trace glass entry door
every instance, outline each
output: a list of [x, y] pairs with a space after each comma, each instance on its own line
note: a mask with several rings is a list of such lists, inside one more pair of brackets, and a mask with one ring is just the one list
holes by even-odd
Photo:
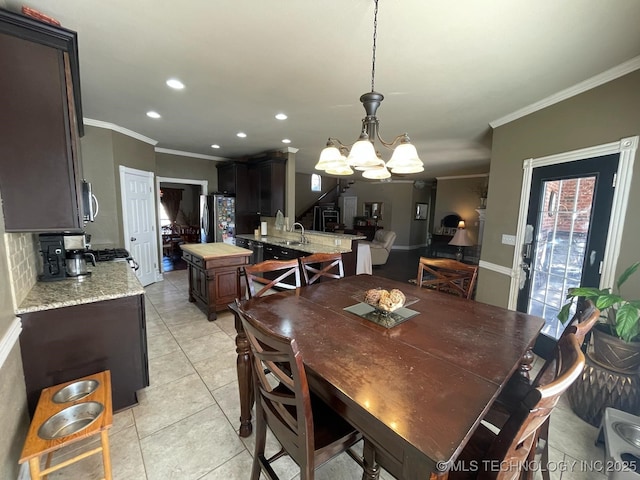
[[549, 355], [565, 327], [556, 317], [564, 302], [568, 288], [580, 286], [599, 286], [602, 260], [604, 256], [614, 191], [614, 175], [617, 170], [618, 154], [536, 168], [533, 172], [522, 266], [527, 275], [521, 287], [518, 299], [518, 310], [545, 318], [545, 325], [534, 350], [539, 355], [545, 357]]

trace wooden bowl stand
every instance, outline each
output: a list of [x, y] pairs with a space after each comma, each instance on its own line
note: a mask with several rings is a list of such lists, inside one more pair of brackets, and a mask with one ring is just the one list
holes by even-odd
[[[90, 456], [102, 452], [102, 456], [105, 480], [112, 480], [108, 432], [113, 422], [110, 370], [102, 372], [43, 389], [40, 396], [25, 442], [19, 463], [29, 462], [31, 480], [46, 479], [47, 475]], [[93, 423], [73, 434], [49, 440], [41, 438], [38, 434], [39, 427], [53, 415], [70, 406], [89, 401], [95, 401], [101, 403], [104, 407], [103, 412]], [[56, 403], [52, 401], [53, 395], [62, 388], [74, 382], [92, 379], [97, 380], [100, 384], [92, 393], [78, 400], [64, 403]], [[54, 452], [66, 446], [98, 434], [101, 438], [101, 445], [55, 465], [51, 467], [51, 459]], [[45, 453], [47, 457], [44, 471], [40, 469], [41, 458]]]

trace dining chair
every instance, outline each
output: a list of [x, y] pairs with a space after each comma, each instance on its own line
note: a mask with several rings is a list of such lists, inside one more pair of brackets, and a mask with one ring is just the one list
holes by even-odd
[[[518, 407], [523, 398], [527, 395], [531, 388], [551, 384], [562, 369], [562, 358], [559, 353], [557, 346], [555, 354], [548, 358], [531, 383], [524, 382], [521, 376], [512, 377], [506, 385], [486, 415], [485, 420], [494, 425], [502, 425], [506, 420]], [[586, 337], [600, 317], [600, 311], [591, 300], [586, 299], [578, 303], [578, 307], [570, 323], [562, 333], [561, 338], [568, 335], [574, 335], [579, 345], [582, 346]], [[549, 452], [548, 448], [549, 426], [549, 419], [548, 417], [539, 430], [537, 447], [541, 454], [541, 473], [544, 480], [549, 480]]]
[[[346, 451], [362, 466], [362, 459], [349, 448], [362, 439], [362, 435], [343, 418], [310, 391], [303, 359], [303, 354], [299, 349], [295, 339], [281, 335], [268, 329], [242, 310], [240, 303], [236, 300], [236, 304], [230, 307], [237, 312], [249, 342], [252, 353], [254, 389], [256, 401], [255, 447], [251, 479], [257, 480], [262, 472], [272, 480], [279, 479], [271, 464], [284, 455], [288, 455], [300, 466], [300, 480], [313, 480], [316, 468], [337, 455]], [[269, 458], [265, 457], [267, 426], [283, 448]]]
[[338, 279], [344, 277], [344, 268], [341, 253], [318, 253], [299, 258], [299, 261], [306, 285], [310, 285], [321, 279]]
[[474, 289], [478, 270], [478, 266], [466, 264], [453, 259], [420, 257], [418, 267], [418, 272], [416, 282], [418, 286], [431, 288], [448, 293], [471, 299]]
[[[294, 289], [301, 286], [301, 280], [300, 269], [298, 259], [293, 259], [289, 260], [268, 260], [252, 265], [248, 265], [244, 267], [245, 278], [247, 286], [247, 291], [250, 298], [263, 296], [270, 290], [275, 288], [286, 289]], [[261, 285], [261, 289], [256, 291], [255, 284]], [[287, 283], [283, 280], [293, 280], [293, 283]], [[272, 276], [267, 274], [273, 273]]]
[[[497, 433], [482, 422], [471, 437], [458, 458], [459, 464], [468, 468], [453, 468], [447, 477], [454, 480], [476, 478], [481, 479], [512, 480], [524, 474], [528, 478], [532, 478], [534, 473], [532, 468], [523, 471], [524, 465], [530, 465], [538, 437], [540, 427], [546, 422], [561, 396], [582, 373], [585, 363], [585, 358], [576, 335], [572, 333], [562, 336], [557, 345], [559, 370], [556, 378], [548, 384], [531, 388]], [[476, 465], [477, 469], [469, 467]]]

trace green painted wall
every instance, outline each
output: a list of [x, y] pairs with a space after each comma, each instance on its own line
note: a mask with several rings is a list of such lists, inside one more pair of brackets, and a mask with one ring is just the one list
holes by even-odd
[[[623, 138], [640, 134], [640, 71], [635, 71], [620, 78], [495, 129], [493, 139], [487, 214], [481, 260], [511, 268], [515, 247], [501, 244], [502, 233], [515, 234], [523, 172], [523, 163], [525, 159], [545, 156], [617, 141]], [[635, 162], [628, 209], [616, 271], [620, 272], [627, 266], [640, 258], [637, 242], [640, 231], [640, 218], [633, 209], [640, 204], [640, 159], [636, 158]], [[476, 299], [492, 304], [506, 305], [509, 287], [487, 280], [488, 276], [480, 275]], [[636, 298], [640, 298], [640, 274], [628, 281], [625, 289]]]

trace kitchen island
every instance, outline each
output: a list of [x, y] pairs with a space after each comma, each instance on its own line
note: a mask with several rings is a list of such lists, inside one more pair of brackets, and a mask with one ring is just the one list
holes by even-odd
[[137, 404], [136, 392], [149, 385], [144, 290], [133, 271], [126, 262], [99, 262], [96, 266], [88, 267], [92, 275], [80, 279], [72, 277], [57, 282], [37, 282], [17, 309], [16, 314], [21, 317], [23, 330], [20, 336], [20, 342], [29, 410], [31, 415], [35, 410], [41, 389], [106, 370], [111, 370], [113, 405], [115, 411]]
[[367, 237], [360, 235], [339, 234], [313, 231], [305, 231], [306, 243], [298, 242], [301, 238], [300, 232], [272, 231], [270, 235], [260, 236], [245, 234], [236, 235], [236, 245], [252, 250], [253, 254], [252, 263], [258, 263], [264, 260], [274, 259], [278, 260], [291, 259], [318, 253], [342, 253], [345, 275], [349, 276], [364, 272], [357, 271], [357, 263], [358, 241]]
[[191, 244], [179, 245], [183, 252], [183, 258], [186, 262], [188, 267], [189, 289], [189, 301], [194, 302], [204, 310], [209, 321], [217, 319], [217, 311], [226, 310], [228, 305], [236, 299], [244, 296], [244, 287], [241, 282], [239, 268], [248, 264], [253, 251], [225, 243], [207, 243], [205, 244]]

